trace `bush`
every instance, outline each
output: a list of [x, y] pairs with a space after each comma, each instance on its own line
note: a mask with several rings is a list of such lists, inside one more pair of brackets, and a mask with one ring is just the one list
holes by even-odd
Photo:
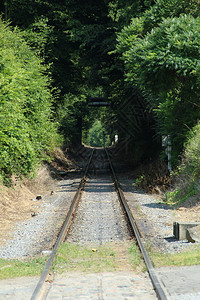
[[186, 143], [185, 156], [186, 163], [196, 172], [199, 173], [200, 169], [200, 123], [198, 123], [193, 129], [190, 133], [189, 136], [188, 142]]
[[13, 173], [18, 175], [27, 174], [34, 170], [35, 165], [44, 157], [44, 152], [48, 150], [50, 146], [57, 137], [55, 125], [51, 121], [51, 106], [52, 98], [50, 89], [49, 78], [46, 74], [47, 70], [42, 61], [29, 47], [22, 37], [22, 33], [17, 29], [12, 30], [7, 24], [0, 20], [0, 55], [1, 59], [0, 66], [0, 171], [3, 176], [9, 178]]
[[119, 42], [117, 48], [119, 52], [122, 52], [122, 56], [125, 62], [127, 79], [144, 91], [146, 99], [151, 107], [154, 111], [158, 126], [158, 133], [161, 135], [170, 135], [172, 146], [172, 165], [176, 165], [183, 147], [189, 128], [193, 127], [200, 115], [199, 102], [200, 61], [199, 57], [200, 51], [199, 43], [200, 37], [200, 18], [189, 15], [181, 15], [178, 17], [169, 17], [160, 21], [158, 25], [149, 32], [144, 35], [144, 17], [139, 19], [134, 19], [132, 23], [129, 27], [124, 29], [118, 38]]
[[198, 195], [200, 191], [200, 183], [199, 185], [200, 179], [200, 124], [197, 124], [189, 134], [187, 142], [185, 144], [185, 149], [181, 165], [177, 169], [172, 175], [175, 180], [175, 184], [173, 190], [166, 194], [166, 200], [168, 203], [179, 204], [191, 197]]

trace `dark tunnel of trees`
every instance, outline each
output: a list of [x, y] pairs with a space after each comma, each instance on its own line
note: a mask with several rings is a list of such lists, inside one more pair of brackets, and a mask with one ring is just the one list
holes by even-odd
[[[126, 0], [113, 1], [109, 0], [90, 1], [82, 0], [59, 1], [29, 0], [8, 0], [0, 5], [1, 16], [0, 27], [0, 54], [1, 58], [0, 67], [0, 170], [3, 177], [8, 177], [12, 174], [29, 174], [40, 159], [45, 159], [50, 148], [63, 143], [68, 146], [75, 146], [83, 142], [95, 146], [111, 145], [117, 141], [122, 152], [126, 151], [129, 158], [137, 162], [162, 153], [162, 137], [169, 136], [172, 149], [171, 164], [176, 167], [192, 127], [196, 125], [200, 115], [199, 95], [200, 61], [200, 20], [199, 11], [200, 5], [198, 0], [138, 0], [134, 1]], [[98, 108], [91, 107], [89, 101], [90, 97], [103, 97], [110, 106]]]

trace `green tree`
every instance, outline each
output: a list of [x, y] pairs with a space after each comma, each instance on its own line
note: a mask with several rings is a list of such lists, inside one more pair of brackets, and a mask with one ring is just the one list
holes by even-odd
[[1, 59], [0, 68], [0, 157], [0, 170], [2, 174], [8, 178], [12, 173], [20, 175], [30, 173], [44, 156], [44, 152], [48, 150], [57, 137], [55, 125], [51, 122], [51, 106], [52, 98], [48, 76], [43, 74], [48, 72], [42, 61], [29, 47], [23, 38], [23, 34], [16, 29], [12, 30], [9, 26], [0, 20], [0, 55]]
[[[170, 135], [172, 140], [173, 153], [173, 157], [176, 161], [183, 147], [187, 132], [196, 122], [200, 114], [198, 101], [199, 97], [199, 91], [198, 87], [199, 79], [199, 51], [200, 19], [196, 15], [199, 9], [199, 4], [195, 6], [196, 1], [192, 1], [189, 7], [185, 5], [182, 6], [174, 0], [166, 3], [160, 0], [148, 11], [140, 18], [133, 19], [132, 24], [122, 30], [118, 38], [119, 43], [117, 47], [118, 52], [121, 53], [125, 64], [127, 80], [138, 87], [144, 94], [147, 101], [154, 110], [156, 119], [158, 120], [159, 133], [165, 135]], [[156, 21], [153, 24], [154, 28], [146, 26], [151, 18]], [[173, 8], [170, 13], [172, 15], [177, 15], [177, 17], [163, 18], [169, 14], [169, 7]], [[192, 13], [190, 14], [181, 15], [183, 11]], [[160, 6], [161, 10], [156, 10]]]
[[[144, 96], [140, 91], [145, 89], [139, 85], [124, 82], [124, 64], [120, 59], [121, 53], [127, 54], [137, 38], [145, 38], [146, 34], [150, 32], [153, 27], [159, 26], [170, 11], [174, 16], [178, 16], [185, 11], [195, 17], [198, 11], [195, 7], [195, 0], [185, 0], [189, 5], [185, 5], [183, 1], [174, 0], [166, 1], [143, 0], [131, 1], [119, 0], [115, 1], [101, 0], [97, 2], [83, 0], [51, 1], [39, 0], [35, 1], [9, 0], [7, 4], [7, 11], [12, 23], [24, 30], [24, 36], [32, 48], [44, 59], [43, 63], [48, 64], [52, 79], [52, 84], [55, 88], [56, 99], [54, 105], [60, 130], [65, 136], [67, 143], [76, 139], [80, 140], [80, 130], [86, 132], [89, 127], [89, 121], [93, 120], [85, 103], [90, 90], [102, 89], [102, 96], [109, 100], [111, 104], [111, 109], [104, 113], [104, 119], [108, 128], [112, 128], [113, 132], [120, 131], [118, 124], [121, 122], [122, 114], [119, 110], [131, 102], [129, 123], [124, 122], [130, 134], [126, 138], [126, 145], [128, 139], [138, 140], [138, 136], [143, 136], [145, 127], [152, 126], [152, 114], [145, 113], [149, 110], [149, 103], [144, 101]], [[117, 41], [116, 36], [121, 31], [118, 37], [120, 45], [117, 52], [115, 50]], [[130, 74], [132, 69], [131, 65], [125, 64]], [[122, 133], [119, 138], [124, 138]]]
[[89, 145], [95, 147], [102, 147], [110, 145], [110, 142], [109, 137], [106, 133], [105, 129], [102, 125], [101, 121], [97, 120], [93, 123], [93, 124], [89, 131], [89, 138], [88, 136], [89, 141]]

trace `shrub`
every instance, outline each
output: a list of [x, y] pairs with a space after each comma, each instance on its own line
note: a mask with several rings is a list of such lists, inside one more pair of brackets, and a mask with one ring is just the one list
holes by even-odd
[[168, 203], [179, 204], [191, 197], [198, 195], [200, 191], [200, 183], [199, 185], [200, 179], [200, 124], [197, 124], [189, 133], [187, 142], [185, 144], [185, 149], [181, 164], [174, 173], [171, 173], [175, 180], [175, 184], [173, 190], [168, 192], [166, 195], [166, 200]]
[[53, 144], [53, 140], [57, 137], [55, 125], [51, 122], [51, 106], [52, 98], [50, 88], [49, 79], [47, 75], [47, 69], [43, 64], [42, 60], [32, 51], [24, 40], [21, 32], [17, 29], [12, 29], [6, 24], [0, 20], [0, 105], [0, 171], [3, 176], [8, 178], [13, 173], [18, 175], [30, 173], [43, 156], [44, 152]]

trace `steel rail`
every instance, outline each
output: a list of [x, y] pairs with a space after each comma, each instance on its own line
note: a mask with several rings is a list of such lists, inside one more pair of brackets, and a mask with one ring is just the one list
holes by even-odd
[[107, 149], [105, 147], [105, 151], [108, 158], [112, 174], [114, 181], [115, 187], [117, 191], [120, 200], [124, 208], [132, 228], [136, 238], [138, 244], [144, 259], [151, 280], [158, 297], [161, 300], [166, 300], [168, 299], [164, 290], [162, 287], [158, 278], [156, 275], [154, 268], [151, 262], [143, 244], [138, 230], [135, 222], [132, 215], [124, 195], [119, 183], [118, 179], [115, 173], [110, 157]]
[[71, 217], [78, 204], [80, 196], [80, 194], [84, 187], [86, 180], [86, 178], [91, 161], [93, 156], [94, 150], [93, 148], [91, 154], [83, 176], [79, 184], [79, 186], [75, 194], [71, 204], [61, 231], [51, 254], [46, 264], [42, 274], [31, 297], [30, 300], [36, 300], [43, 299], [44, 295], [44, 291], [42, 290], [44, 286], [44, 284], [49, 274], [51, 267], [56, 255], [58, 248], [63, 241], [66, 235], [67, 230], [68, 230]]

